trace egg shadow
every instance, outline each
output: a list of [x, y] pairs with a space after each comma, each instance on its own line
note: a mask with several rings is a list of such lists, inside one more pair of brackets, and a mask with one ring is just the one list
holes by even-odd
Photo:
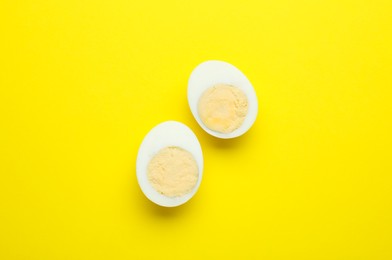
[[223, 139], [212, 136], [205, 132], [204, 135], [204, 140], [208, 143], [215, 148], [226, 150], [227, 149], [238, 149], [241, 147], [246, 146], [246, 145], [252, 138], [250, 137], [252, 133], [248, 132], [241, 136], [234, 138], [227, 139]]
[[238, 149], [242, 147], [246, 147], [248, 145], [253, 141], [256, 136], [255, 135], [259, 130], [256, 122], [247, 132], [240, 136], [234, 138], [224, 139], [213, 136], [207, 133], [197, 122], [190, 111], [184, 115], [185, 124], [187, 124], [197, 136], [203, 147], [207, 146], [211, 146], [215, 148], [223, 150]]
[[178, 216], [183, 215], [188, 211], [191, 206], [191, 201], [187, 202], [186, 203], [179, 206], [173, 207], [166, 207], [160, 206], [152, 202], [146, 198], [144, 201], [147, 211], [154, 215], [159, 217], [162, 218], [173, 218]]
[[209, 134], [201, 128], [199, 124], [194, 120], [189, 120], [191, 129], [193, 129], [200, 141], [204, 147], [209, 146], [216, 149], [223, 150], [231, 150], [240, 149], [249, 145], [255, 139], [255, 135], [258, 131], [258, 127], [255, 125], [248, 131], [242, 135], [235, 138], [224, 139], [213, 136]]
[[137, 191], [135, 195], [137, 196], [138, 208], [144, 211], [144, 213], [157, 217], [161, 219], [172, 219], [185, 214], [192, 208], [193, 200], [193, 199], [179, 206], [173, 207], [166, 207], [160, 206], [154, 203], [147, 198], [142, 192], [139, 187], [136, 187]]

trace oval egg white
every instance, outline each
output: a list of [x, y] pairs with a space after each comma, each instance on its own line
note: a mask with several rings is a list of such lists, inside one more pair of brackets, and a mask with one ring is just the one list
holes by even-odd
[[[193, 70], [188, 81], [188, 92], [187, 90], [188, 103], [192, 113], [199, 125], [209, 134], [216, 137], [225, 139], [234, 138], [242, 135], [249, 130], [254, 123], [256, 119], [258, 111], [258, 103], [255, 91], [252, 85], [245, 75], [238, 69], [234, 66], [226, 62], [214, 60], [201, 63]], [[204, 124], [199, 115], [198, 110], [198, 106], [199, 100], [203, 93], [209, 88], [218, 84], [226, 84], [234, 86], [243, 91], [248, 100], [248, 112], [241, 126], [232, 132], [228, 133], [223, 133], [211, 130]]]
[[[185, 125], [176, 121], [166, 121], [156, 126], [146, 135], [141, 144], [137, 155], [136, 168], [137, 180], [142, 191], [149, 200], [161, 206], [170, 207], [174, 207], [183, 204], [192, 198], [198, 190], [202, 179], [203, 165], [203, 157], [200, 144], [194, 133]], [[178, 197], [169, 197], [162, 194], [155, 190], [148, 179], [147, 173], [148, 165], [152, 158], [162, 149], [171, 146], [179, 147], [191, 153], [197, 163], [198, 169], [198, 176], [197, 183], [190, 192]]]

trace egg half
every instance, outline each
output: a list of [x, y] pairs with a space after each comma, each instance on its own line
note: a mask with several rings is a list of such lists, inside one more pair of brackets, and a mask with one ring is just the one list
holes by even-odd
[[[174, 207], [183, 204], [192, 198], [198, 190], [202, 179], [203, 165], [203, 157], [201, 147], [197, 138], [190, 128], [180, 122], [174, 121], [166, 121], [154, 127], [144, 138], [140, 146], [137, 157], [136, 166], [136, 172], [138, 183], [142, 191], [149, 200], [161, 206], [170, 207]], [[188, 183], [192, 184], [189, 189], [180, 194], [174, 192]], [[180, 156], [187, 155], [187, 157], [172, 158], [177, 155], [172, 153], [169, 150], [180, 152]], [[195, 171], [192, 176], [185, 176], [191, 169]], [[172, 191], [173, 196], [168, 192]], [[156, 175], [151, 177], [151, 173]], [[167, 185], [167, 190], [163, 185]], [[160, 175], [156, 174], [158, 171]]]
[[[200, 126], [209, 134], [216, 137], [225, 139], [234, 138], [242, 135], [248, 131], [254, 123], [256, 119], [258, 111], [258, 103], [255, 91], [251, 83], [245, 75], [237, 68], [229, 63], [215, 60], [211, 60], [202, 63], [193, 70], [189, 78], [187, 94], [189, 107], [194, 117]], [[239, 124], [234, 130], [225, 132], [216, 130], [208, 125], [200, 111], [200, 102], [205, 95], [211, 88], [215, 87], [226, 86], [233, 89], [237, 88], [246, 99], [247, 103], [245, 109], [240, 112], [244, 114]], [[212, 118], [216, 122], [221, 121], [219, 115], [226, 114], [225, 107], [219, 107], [220, 104], [210, 104], [210, 110], [217, 110], [215, 111], [209, 112], [218, 115], [218, 118]], [[239, 105], [232, 102], [231, 106], [234, 108]], [[233, 110], [232, 114], [239, 113]]]

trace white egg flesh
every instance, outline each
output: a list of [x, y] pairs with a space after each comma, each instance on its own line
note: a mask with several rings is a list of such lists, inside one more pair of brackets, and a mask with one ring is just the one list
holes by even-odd
[[245, 75], [238, 69], [234, 66], [226, 62], [213, 60], [204, 62], [197, 66], [192, 72], [188, 82], [188, 102], [192, 113], [199, 125], [208, 133], [216, 137], [225, 139], [238, 137], [247, 132], [254, 123], [256, 119], [258, 111], [258, 103], [256, 94], [252, 85]]
[[203, 165], [203, 158], [200, 144], [194, 133], [185, 125], [179, 122], [173, 121], [167, 121], [156, 126], [145, 136], [139, 149], [136, 164], [136, 169], [137, 179], [140, 187], [145, 196], [153, 202], [161, 206], [170, 207], [174, 207], [183, 204], [193, 197], [199, 188], [202, 179]]

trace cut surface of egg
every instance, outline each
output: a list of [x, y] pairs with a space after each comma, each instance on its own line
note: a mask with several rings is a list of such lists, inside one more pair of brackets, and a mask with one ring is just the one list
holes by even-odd
[[154, 127], [144, 138], [139, 149], [136, 162], [136, 172], [138, 183], [142, 191], [149, 200], [161, 206], [170, 207], [174, 207], [183, 204], [192, 198], [198, 190], [202, 179], [203, 165], [203, 157], [200, 144], [194, 133], [185, 125], [176, 121], [166, 121]]
[[256, 94], [252, 85], [245, 75], [238, 69], [234, 66], [226, 62], [213, 60], [202, 63], [195, 68], [191, 74], [188, 83], [188, 91], [187, 89], [188, 103], [192, 113], [199, 125], [208, 133], [216, 137], [225, 139], [238, 137], [247, 132], [254, 123], [256, 119], [258, 111], [258, 103]]

